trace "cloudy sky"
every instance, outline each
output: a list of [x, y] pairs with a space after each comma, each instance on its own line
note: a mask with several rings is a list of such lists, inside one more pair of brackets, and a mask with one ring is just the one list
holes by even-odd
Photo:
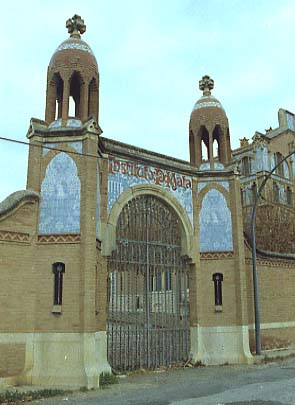
[[[241, 137], [251, 138], [256, 130], [263, 131], [270, 126], [277, 127], [277, 112], [280, 107], [295, 112], [295, 54], [294, 49], [295, 27], [295, 0], [82, 0], [12, 0], [1, 1], [0, 86], [0, 136], [24, 141], [31, 117], [44, 119], [46, 82], [46, 72], [51, 55], [60, 43], [68, 37], [64, 22], [76, 13], [83, 17], [88, 28], [83, 38], [91, 47], [97, 57], [100, 73], [100, 125], [104, 132], [104, 136], [183, 159], [188, 161], [188, 124], [192, 107], [201, 94], [198, 88], [198, 80], [207, 73], [216, 81], [213, 93], [222, 103], [227, 113], [230, 124], [232, 147], [237, 148]], [[15, 190], [26, 188], [27, 147], [0, 141], [0, 201]]]

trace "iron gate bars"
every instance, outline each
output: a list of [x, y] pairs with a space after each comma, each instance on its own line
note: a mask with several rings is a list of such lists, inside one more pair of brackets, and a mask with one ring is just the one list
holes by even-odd
[[181, 255], [181, 236], [179, 220], [170, 207], [155, 196], [144, 195], [136, 197], [128, 202], [121, 211], [117, 225], [117, 248], [108, 259], [108, 302], [107, 317], [108, 359], [113, 369], [120, 371], [142, 368], [153, 368], [181, 363], [187, 359], [190, 349], [189, 316], [189, 294], [188, 275], [189, 267], [185, 259]]

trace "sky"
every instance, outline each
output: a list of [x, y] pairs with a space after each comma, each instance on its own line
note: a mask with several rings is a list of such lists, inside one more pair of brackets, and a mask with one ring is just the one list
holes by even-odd
[[[188, 133], [189, 118], [194, 104], [202, 94], [198, 88], [198, 82], [206, 73], [214, 79], [215, 85], [212, 94], [222, 103], [229, 120], [232, 148], [239, 147], [239, 139], [246, 137], [251, 139], [256, 131], [264, 132], [266, 128], [278, 126], [277, 113], [280, 107], [295, 112], [295, 54], [294, 49], [295, 27], [295, 0], [78, 0], [0, 0], [1, 13], [0, 70], [0, 136], [25, 141], [31, 117], [44, 119], [47, 67], [54, 50], [69, 36], [65, 27], [66, 20], [76, 14], [81, 15], [88, 29], [82, 38], [90, 45], [97, 59], [100, 75], [100, 112], [99, 123], [103, 131], [103, 136], [185, 160], [189, 160]], [[0, 140], [0, 202], [14, 191], [26, 188], [28, 147]]]

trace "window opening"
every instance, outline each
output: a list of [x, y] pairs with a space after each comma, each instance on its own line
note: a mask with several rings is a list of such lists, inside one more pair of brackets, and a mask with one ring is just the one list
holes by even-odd
[[213, 156], [214, 158], [218, 158], [219, 160], [219, 147], [217, 139], [214, 139], [213, 142]]
[[214, 283], [214, 290], [215, 302], [215, 306], [222, 306], [222, 288], [223, 274], [219, 273], [214, 273], [212, 279]]
[[204, 140], [201, 141], [202, 153], [202, 160], [209, 160], [208, 151], [207, 145], [205, 144]]
[[171, 272], [169, 271], [167, 272], [165, 272], [165, 290], [171, 290], [172, 288], [171, 276]]
[[53, 264], [54, 282], [54, 305], [62, 305], [63, 282], [63, 273], [65, 273], [65, 264], [60, 262], [57, 262]]
[[69, 117], [75, 117], [75, 102], [72, 96], [70, 96], [69, 99]]

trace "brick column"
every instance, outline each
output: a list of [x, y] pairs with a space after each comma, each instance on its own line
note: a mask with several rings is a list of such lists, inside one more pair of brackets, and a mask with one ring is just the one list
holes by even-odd
[[48, 124], [49, 124], [55, 120], [56, 106], [56, 85], [53, 81], [48, 79], [47, 83], [46, 98], [46, 104], [45, 119]]
[[89, 92], [88, 88], [89, 88], [88, 84], [88, 80], [86, 80], [82, 83], [81, 87], [80, 102], [80, 113], [81, 121], [83, 122], [87, 120], [88, 116], [88, 106]]
[[65, 126], [68, 118], [69, 112], [69, 96], [70, 90], [69, 77], [65, 76], [67, 77], [63, 77], [64, 85], [63, 91], [62, 110], [62, 125]]

